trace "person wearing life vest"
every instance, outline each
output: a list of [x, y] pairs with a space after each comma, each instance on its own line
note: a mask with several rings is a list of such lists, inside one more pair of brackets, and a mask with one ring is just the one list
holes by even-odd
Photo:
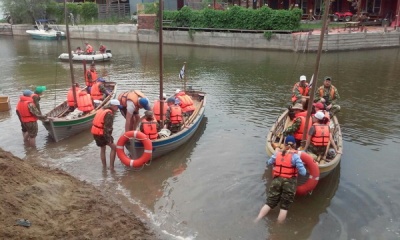
[[85, 53], [86, 55], [90, 55], [93, 54], [93, 47], [87, 42], [85, 42], [85, 47], [86, 45], [85, 49]]
[[158, 138], [158, 131], [160, 130], [160, 126], [157, 121], [154, 120], [153, 112], [151, 111], [145, 111], [144, 117], [141, 122], [140, 131], [142, 132], [149, 137], [150, 140], [154, 140]]
[[174, 98], [169, 98], [167, 101], [168, 109], [167, 107], [166, 117], [166, 121], [165, 123], [167, 128], [173, 133], [175, 133], [181, 130], [183, 123], [183, 115], [182, 110], [180, 106], [176, 104], [176, 102]]
[[[161, 115], [160, 113], [161, 109], [161, 101], [158, 99], [154, 101], [153, 106], [153, 111], [155, 119], [160, 123]], [[162, 100], [163, 104], [163, 121], [167, 120], [166, 119], [166, 114], [168, 106], [166, 101], [166, 97], [167, 97], [165, 93], [164, 92]]]
[[68, 93], [67, 94], [67, 103], [69, 107], [69, 111], [71, 112], [74, 111], [76, 106], [77, 106], [77, 101], [75, 104], [73, 92], [74, 90], [76, 94], [76, 98], [77, 100], [79, 96], [79, 92], [81, 91], [78, 83], [75, 83], [75, 85], [69, 89]]
[[273, 165], [273, 179], [269, 188], [266, 204], [261, 208], [257, 217], [253, 222], [257, 222], [265, 216], [270, 210], [274, 208], [280, 203], [280, 211], [277, 219], [278, 223], [283, 223], [286, 218], [289, 207], [293, 203], [297, 186], [297, 174], [304, 176], [306, 175], [306, 169], [296, 150], [295, 140], [294, 137], [289, 135], [285, 140], [285, 146], [283, 151], [277, 149], [276, 151], [267, 162], [267, 166]]
[[326, 110], [330, 112], [332, 116], [339, 112], [340, 111], [340, 107], [337, 103], [337, 102], [340, 98], [337, 88], [331, 84], [332, 78], [333, 77], [326, 76], [324, 79], [323, 85], [319, 87], [315, 93], [315, 97], [314, 102], [320, 102], [324, 103], [325, 107]]
[[132, 90], [134, 91], [129, 91], [119, 94], [118, 99], [119, 100], [121, 104], [120, 111], [126, 120], [125, 123], [125, 132], [133, 130], [136, 130], [140, 122], [139, 108], [140, 109], [151, 110], [150, 106], [149, 101], [142, 92], [137, 90]]
[[90, 111], [94, 110], [94, 106], [93, 101], [91, 97], [87, 92], [85, 89], [80, 90], [78, 96], [77, 100], [77, 104], [78, 110], [79, 110], [85, 113], [92, 112]]
[[105, 83], [105, 79], [101, 78], [98, 78], [96, 82], [96, 83], [93, 84], [90, 94], [93, 100], [98, 100], [103, 101], [110, 93], [106, 88], [104, 84]]
[[114, 144], [114, 140], [112, 136], [113, 128], [113, 124], [115, 113], [119, 110], [120, 102], [116, 99], [111, 99], [109, 106], [106, 106], [98, 110], [93, 120], [93, 124], [91, 130], [91, 132], [96, 143], [96, 145], [100, 147], [100, 156], [104, 170], [107, 166], [106, 161], [106, 146], [109, 146], [111, 148], [110, 157], [110, 170], [113, 171], [114, 169], [114, 164], [116, 156], [116, 145]]
[[313, 118], [313, 124], [310, 128], [308, 134], [307, 141], [304, 150], [314, 154], [318, 157], [320, 155], [324, 155], [329, 145], [332, 145], [336, 152], [337, 153], [341, 153], [338, 148], [333, 138], [329, 125], [327, 124], [328, 120], [325, 116], [323, 112], [319, 111], [314, 114]]
[[36, 144], [36, 138], [38, 131], [38, 127], [37, 120], [39, 119], [44, 120], [48, 118], [42, 115], [36, 107], [33, 101], [32, 96], [33, 92], [29, 90], [25, 90], [19, 100], [16, 107], [16, 113], [20, 120], [23, 134], [24, 142], [27, 142], [30, 146], [34, 147]]
[[[303, 138], [304, 131], [304, 127], [306, 123], [306, 115], [302, 114], [307, 112], [303, 111], [303, 107], [301, 103], [296, 103], [291, 109], [292, 113], [289, 116], [293, 123], [288, 128], [283, 131], [283, 135], [285, 136], [289, 135], [293, 135], [296, 141], [296, 146], [301, 146], [301, 142]], [[308, 126], [306, 131], [305, 133], [307, 136], [308, 129], [312, 126], [312, 122], [311, 118], [308, 122]]]
[[101, 44], [99, 48], [99, 52], [102, 54], [106, 53], [106, 46]]
[[329, 120], [330, 120], [330, 115], [329, 111], [326, 111], [325, 108], [324, 104], [321, 102], [316, 102], [318, 103], [313, 103], [313, 108], [314, 106], [312, 113], [313, 116], [316, 112], [321, 111], [323, 112], [325, 117]]
[[32, 97], [34, 103], [36, 107], [39, 111], [40, 115], [41, 113], [40, 103], [39, 103], [41, 99], [41, 97], [43, 93], [46, 89], [46, 87], [44, 86], [37, 86], [34, 92], [31, 97]]
[[293, 87], [292, 92], [292, 99], [291, 99], [293, 104], [297, 103], [301, 103], [304, 106], [309, 98], [309, 85], [306, 81], [306, 77], [307, 76], [303, 75], [301, 76], [300, 77], [300, 81], [296, 83]]
[[192, 98], [185, 93], [186, 92], [179, 90], [181, 89], [177, 89], [175, 93], [176, 102], [181, 108], [184, 115], [184, 116], [188, 117], [189, 116], [194, 112], [195, 108]]
[[96, 68], [95, 63], [92, 63], [89, 70], [86, 71], [85, 78], [85, 85], [86, 83], [88, 93], [90, 93], [92, 88], [93, 84], [95, 84], [98, 78]]

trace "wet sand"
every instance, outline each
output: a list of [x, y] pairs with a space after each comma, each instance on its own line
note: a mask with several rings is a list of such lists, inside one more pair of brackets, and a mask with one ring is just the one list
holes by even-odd
[[[24, 161], [0, 148], [0, 239], [143, 239], [157, 239], [156, 235], [142, 221], [107, 198], [105, 194], [91, 185], [78, 180], [61, 170], [44, 167], [32, 162]], [[19, 219], [27, 219], [32, 226], [27, 227], [16, 224]]]

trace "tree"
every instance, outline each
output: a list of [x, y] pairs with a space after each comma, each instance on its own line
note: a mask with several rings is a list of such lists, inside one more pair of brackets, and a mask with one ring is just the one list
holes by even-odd
[[38, 18], [47, 18], [46, 13], [46, 9], [49, 4], [54, 3], [54, 0], [17, 0], [19, 1], [11, 0], [0, 0], [3, 4], [2, 5], [3, 12], [9, 13], [12, 17], [14, 23], [32, 23]]

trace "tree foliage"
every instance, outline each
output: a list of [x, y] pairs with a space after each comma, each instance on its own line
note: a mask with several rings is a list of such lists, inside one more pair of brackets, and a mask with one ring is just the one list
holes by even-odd
[[46, 10], [47, 6], [55, 1], [52, 0], [17, 0], [19, 1], [13, 0], [2, 0], [2, 6], [3, 12], [11, 13], [10, 14], [12, 17], [14, 23], [33, 23], [35, 19], [48, 18]]

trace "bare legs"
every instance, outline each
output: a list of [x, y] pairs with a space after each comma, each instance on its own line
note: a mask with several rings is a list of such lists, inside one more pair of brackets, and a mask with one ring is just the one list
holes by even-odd
[[[261, 219], [267, 215], [271, 209], [268, 205], [265, 204], [260, 210], [260, 211], [257, 217], [254, 221], [256, 223]], [[287, 214], [288, 211], [283, 209], [280, 209], [279, 216], [278, 214], [277, 222], [281, 224], [282, 223], [285, 221]]]
[[[114, 166], [116, 155], [116, 145], [113, 143], [108, 143], [110, 144], [106, 144], [111, 148], [110, 157], [110, 170], [114, 170]], [[107, 167], [106, 160], [106, 146], [102, 146], [101, 149], [100, 157], [102, 162], [103, 168], [105, 168]]]

